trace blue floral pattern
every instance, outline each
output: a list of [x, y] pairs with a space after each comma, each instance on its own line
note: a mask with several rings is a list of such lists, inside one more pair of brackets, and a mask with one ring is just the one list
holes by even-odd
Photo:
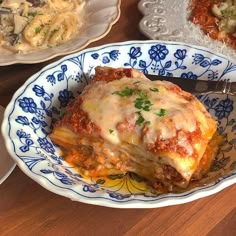
[[[7, 138], [10, 142], [8, 149], [17, 162], [21, 162], [22, 168], [31, 175], [35, 175], [40, 179], [44, 179], [44, 187], [66, 196], [73, 196], [74, 199], [89, 202], [89, 199], [100, 199], [99, 204], [106, 205], [107, 201], [116, 204], [138, 202], [142, 204], [156, 203], [155, 207], [164, 204], [159, 202], [163, 198], [170, 200], [175, 199], [179, 195], [174, 193], [167, 196], [151, 196], [151, 189], [148, 193], [141, 189], [139, 195], [133, 195], [132, 192], [138, 182], [143, 184], [143, 180], [133, 174], [125, 176], [111, 176], [109, 181], [116, 181], [114, 185], [107, 186], [107, 179], [88, 179], [79, 174], [74, 167], [65, 162], [61, 156], [60, 149], [51, 142], [49, 135], [55, 121], [59, 119], [63, 110], [70, 101], [78, 95], [93, 76], [95, 67], [99, 65], [106, 66], [135, 68], [145, 73], [183, 77], [189, 79], [199, 79], [218, 80], [228, 78], [235, 80], [236, 65], [224, 58], [209, 51], [183, 44], [154, 41], [146, 42], [129, 42], [105, 46], [80, 52], [53, 64], [32, 77], [23, 88], [19, 90], [7, 109], [7, 121], [3, 125]], [[213, 178], [215, 172], [219, 173], [223, 170], [232, 170], [219, 180], [211, 182], [210, 186], [217, 187], [219, 182], [224, 181], [236, 175], [235, 169], [236, 165], [236, 124], [235, 111], [236, 97], [212, 95], [198, 97], [208, 110], [218, 121], [219, 125], [218, 130], [224, 139], [224, 144], [213, 164], [207, 180]], [[203, 187], [184, 195], [186, 199], [200, 191]], [[124, 185], [129, 186], [126, 191], [122, 190]]]

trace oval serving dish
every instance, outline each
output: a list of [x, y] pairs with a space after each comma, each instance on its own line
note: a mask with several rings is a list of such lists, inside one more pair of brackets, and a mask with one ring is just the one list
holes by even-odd
[[185, 203], [213, 194], [236, 182], [236, 121], [235, 117], [236, 97], [225, 95], [218, 95], [214, 94], [198, 97], [208, 110], [219, 123], [218, 132], [224, 137], [224, 142], [209, 172], [199, 183], [192, 185], [182, 193], [174, 193], [155, 195], [142, 179], [134, 174], [128, 174], [124, 176], [114, 176], [107, 178], [89, 179], [82, 176], [71, 166], [63, 160], [60, 149], [52, 143], [49, 137], [53, 124], [60, 117], [60, 112], [70, 100], [79, 95], [94, 74], [94, 69], [97, 65], [116, 67], [132, 67], [147, 73], [166, 75], [170, 75], [192, 79], [218, 80], [226, 78], [236, 82], [235, 75], [236, 65], [221, 54], [217, 54], [208, 49], [183, 43], [163, 41], [130, 41], [126, 42], [110, 44], [84, 50], [78, 53], [67, 56], [56, 62], [47, 66], [27, 80], [25, 84], [16, 92], [6, 109], [2, 126], [2, 131], [6, 144], [7, 150], [24, 173], [48, 190], [76, 201], [116, 208], [152, 208]]

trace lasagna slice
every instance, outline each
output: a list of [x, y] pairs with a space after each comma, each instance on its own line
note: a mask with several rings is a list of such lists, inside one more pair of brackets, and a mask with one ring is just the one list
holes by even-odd
[[215, 148], [208, 148], [217, 129], [217, 124], [199, 101], [192, 95], [182, 90], [176, 85], [166, 81], [150, 81], [140, 72], [133, 69], [121, 68], [97, 67], [95, 75], [90, 84], [86, 86], [81, 95], [71, 102], [67, 107], [64, 117], [57, 122], [51, 134], [51, 139], [62, 148], [66, 161], [78, 167], [80, 174], [96, 177], [133, 172], [147, 180], [152, 186], [161, 191], [172, 191], [176, 188], [186, 188], [193, 177], [198, 179], [211, 161]]

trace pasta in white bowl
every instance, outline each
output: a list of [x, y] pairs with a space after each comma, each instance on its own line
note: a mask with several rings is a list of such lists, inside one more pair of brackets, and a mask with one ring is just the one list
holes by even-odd
[[35, 63], [47, 60], [57, 56], [64, 55], [81, 49], [90, 43], [106, 35], [109, 31], [112, 25], [118, 20], [120, 12], [119, 8], [120, 4], [120, 0], [112, 0], [108, 3], [107, 1], [89, 0], [1, 0], [0, 7], [11, 11], [0, 15], [0, 65], [5, 65], [17, 63]]

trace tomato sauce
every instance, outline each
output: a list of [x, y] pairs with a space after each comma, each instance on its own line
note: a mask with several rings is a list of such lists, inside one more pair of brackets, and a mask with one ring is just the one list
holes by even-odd
[[192, 0], [191, 3], [190, 7], [192, 11], [191, 10], [190, 21], [191, 21], [195, 24], [199, 25], [203, 32], [213, 39], [221, 41], [225, 43], [234, 49], [236, 49], [236, 38], [229, 34], [221, 34], [218, 28], [219, 23], [219, 19], [213, 15], [212, 11], [211, 10], [214, 4], [216, 4], [220, 2], [222, 2], [222, 0]]

